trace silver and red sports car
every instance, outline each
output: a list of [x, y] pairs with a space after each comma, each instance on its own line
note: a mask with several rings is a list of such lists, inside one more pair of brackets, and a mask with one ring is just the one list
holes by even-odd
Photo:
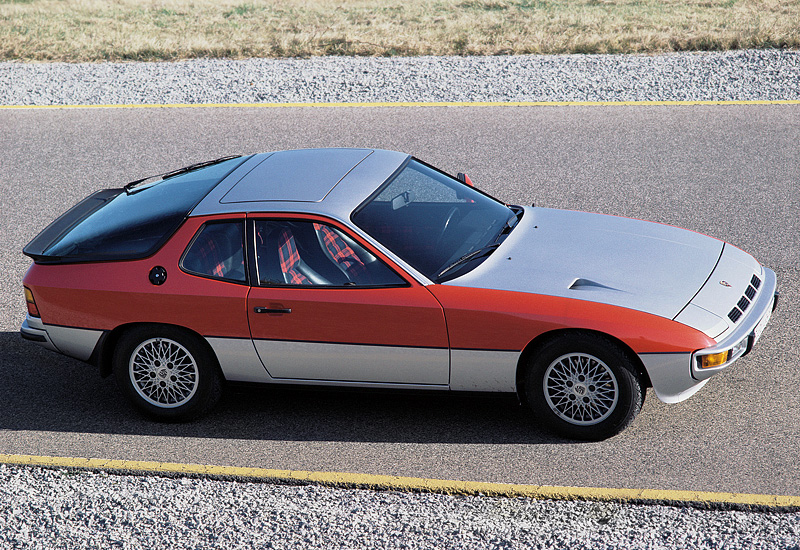
[[97, 365], [102, 375], [114, 374], [122, 392], [143, 412], [158, 419], [185, 420], [207, 412], [220, 397], [225, 381], [517, 393], [545, 426], [566, 437], [593, 440], [612, 436], [630, 424], [641, 408], [647, 387], [668, 404], [689, 398], [716, 374], [753, 349], [778, 299], [775, 274], [740, 249], [710, 237], [670, 226], [612, 216], [505, 204], [474, 188], [466, 176], [452, 177], [406, 154], [372, 149], [321, 149], [286, 151], [219, 159], [94, 193], [53, 222], [23, 250], [34, 262], [23, 281], [28, 311], [21, 335], [54, 351]]

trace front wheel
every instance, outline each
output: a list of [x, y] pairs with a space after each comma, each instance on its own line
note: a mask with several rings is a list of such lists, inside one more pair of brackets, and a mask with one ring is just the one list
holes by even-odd
[[148, 326], [136, 328], [124, 334], [117, 344], [113, 361], [113, 369], [118, 386], [135, 407], [148, 416], [162, 421], [184, 421], [200, 416], [212, 408], [221, 397], [222, 381], [214, 359], [205, 345], [197, 336], [175, 327], [167, 326]]
[[591, 333], [560, 335], [546, 343], [532, 356], [525, 378], [525, 393], [529, 405], [537, 417], [543, 420], [547, 428], [567, 438], [585, 440], [602, 440], [617, 434], [630, 425], [642, 406], [645, 394], [641, 378], [633, 363], [623, 349], [603, 336]]

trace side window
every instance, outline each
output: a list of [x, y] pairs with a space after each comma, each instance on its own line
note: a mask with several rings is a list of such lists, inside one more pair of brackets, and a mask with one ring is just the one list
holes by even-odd
[[408, 284], [381, 261], [337, 228], [322, 223], [282, 220], [260, 220], [255, 222], [255, 242], [258, 278], [261, 285], [371, 286], [400, 286]]
[[246, 274], [243, 250], [243, 221], [234, 222], [208, 223], [201, 228], [184, 255], [181, 266], [187, 272], [198, 275], [240, 282], [246, 282]]

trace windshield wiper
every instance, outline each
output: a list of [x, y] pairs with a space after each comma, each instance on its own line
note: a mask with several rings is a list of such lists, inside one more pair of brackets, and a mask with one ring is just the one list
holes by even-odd
[[471, 260], [475, 259], [492, 252], [498, 247], [500, 246], [500, 243], [493, 243], [491, 244], [469, 253], [463, 256], [440, 271], [436, 276], [437, 283], [441, 279], [443, 275], [451, 271], [457, 267]]
[[508, 218], [500, 232], [497, 236], [494, 241], [496, 243], [500, 241], [501, 237], [511, 232], [513, 229], [519, 222], [525, 209], [515, 205], [508, 205], [508, 208], [511, 209], [514, 214], [513, 216]]
[[123, 187], [124, 191], [129, 195], [133, 192], [135, 187], [150, 180], [155, 180], [162, 181], [166, 179], [192, 171], [226, 161], [231, 159], [240, 157], [242, 155], [231, 155], [218, 158], [213, 160], [200, 162], [162, 174], [143, 178], [130, 182]]

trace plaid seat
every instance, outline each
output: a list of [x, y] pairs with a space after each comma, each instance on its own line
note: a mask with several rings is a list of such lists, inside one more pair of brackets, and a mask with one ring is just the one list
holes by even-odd
[[278, 253], [281, 270], [287, 283], [299, 285], [311, 284], [311, 281], [299, 271], [299, 265], [301, 260], [297, 249], [294, 237], [288, 229], [282, 229], [279, 236], [279, 246]]
[[200, 270], [200, 272], [219, 277], [224, 277], [225, 273], [225, 266], [220, 255], [217, 245], [213, 239], [209, 237], [205, 241], [197, 250], [198, 259], [203, 267]]
[[199, 234], [192, 244], [182, 262], [182, 267], [192, 273], [224, 279], [230, 279], [243, 282], [246, 280], [246, 274], [242, 241], [242, 224], [238, 222], [227, 222], [223, 223], [211, 223], [204, 226]]
[[313, 223], [314, 229], [321, 235], [325, 250], [331, 259], [339, 265], [347, 274], [352, 281], [362, 280], [367, 275], [367, 271], [364, 262], [360, 259], [349, 245], [333, 230], [329, 227], [318, 223]]

